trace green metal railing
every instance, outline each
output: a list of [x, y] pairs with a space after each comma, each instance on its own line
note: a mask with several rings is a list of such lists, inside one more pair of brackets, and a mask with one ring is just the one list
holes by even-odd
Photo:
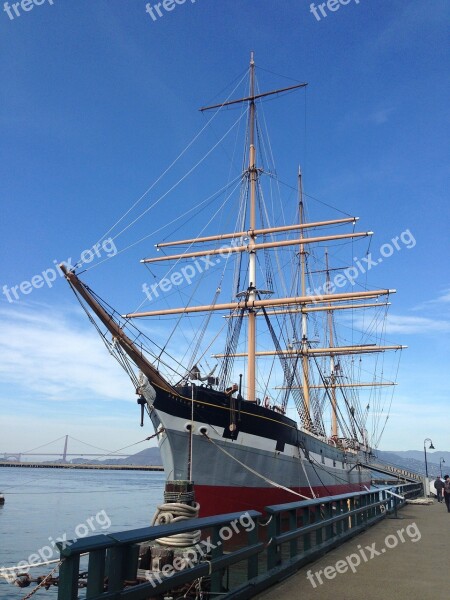
[[[247, 561], [248, 565], [247, 576], [250, 580], [257, 575], [257, 556], [264, 548], [264, 544], [257, 539], [257, 520], [262, 514], [256, 511], [249, 511], [244, 514], [252, 520], [254, 528], [248, 531], [245, 546], [225, 555], [223, 553], [223, 545], [220, 535], [222, 528], [242, 518], [242, 513], [235, 513], [191, 520], [169, 525], [150, 527], [105, 535], [97, 535], [68, 544], [58, 543], [62, 562], [59, 573], [58, 600], [76, 600], [78, 596], [78, 584], [80, 569], [80, 556], [89, 553], [89, 560], [87, 579], [86, 598], [90, 600], [108, 600], [113, 599], [144, 600], [202, 577], [211, 577], [211, 591], [217, 593], [221, 591], [222, 580], [225, 569], [238, 562]], [[124, 582], [136, 580], [139, 554], [139, 544], [172, 535], [199, 530], [212, 530], [210, 538], [213, 547], [210, 560], [199, 563], [191, 568], [172, 573], [162, 578], [161, 582], [150, 581], [126, 588]], [[105, 576], [108, 581], [108, 590], [104, 592]]]
[[[423, 493], [422, 483], [411, 483], [394, 486], [384, 486], [368, 491], [327, 497], [287, 504], [270, 506], [265, 509], [270, 518], [268, 525], [269, 539], [267, 550], [267, 570], [225, 597], [228, 599], [243, 599], [251, 597], [277, 582], [284, 579], [306, 564], [313, 561], [361, 532], [391, 514], [396, 517], [398, 509], [405, 505], [406, 499], [415, 497]], [[403, 500], [397, 496], [403, 496]]]
[[[249, 598], [294, 572], [306, 563], [315, 559], [376, 523], [390, 513], [395, 513], [406, 502], [393, 493], [406, 497], [416, 497], [422, 493], [422, 484], [411, 483], [397, 486], [385, 486], [373, 490], [267, 507], [263, 523], [259, 512], [251, 511], [197, 519], [163, 526], [150, 527], [112, 534], [97, 535], [65, 545], [58, 543], [62, 562], [59, 573], [58, 600], [77, 600], [81, 555], [88, 553], [86, 600], [145, 600], [199, 579], [208, 578], [211, 592], [227, 600]], [[137, 583], [139, 545], [160, 538], [201, 529], [203, 539], [209, 531], [210, 551], [206, 559], [186, 569], [168, 572], [166, 576]], [[224, 553], [223, 529], [233, 523], [241, 523], [244, 514], [250, 527], [242, 528], [236, 539]]]

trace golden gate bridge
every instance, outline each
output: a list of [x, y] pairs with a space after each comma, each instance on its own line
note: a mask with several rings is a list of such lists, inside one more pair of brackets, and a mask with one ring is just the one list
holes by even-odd
[[[130, 454], [119, 453], [119, 451], [113, 451], [98, 447], [73, 437], [67, 434], [56, 439], [26, 451], [9, 453], [9, 452], [0, 453], [0, 460], [11, 461], [22, 461], [22, 457], [59, 457], [64, 464], [68, 462], [67, 457], [92, 457], [102, 458], [109, 457], [128, 457]], [[88, 452], [68, 452], [68, 446], [69, 438], [72, 442], [76, 442], [101, 451], [96, 453]], [[63, 442], [63, 447], [61, 452], [53, 452], [37, 451], [59, 441]]]

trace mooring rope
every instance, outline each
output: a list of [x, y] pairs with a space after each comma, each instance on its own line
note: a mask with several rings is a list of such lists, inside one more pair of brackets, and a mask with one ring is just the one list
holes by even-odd
[[299, 457], [298, 457], [304, 473], [305, 477], [310, 488], [311, 493], [313, 498], [316, 498], [317, 496], [314, 491], [312, 487], [305, 468], [303, 460], [301, 459], [300, 452], [300, 448], [298, 448]]
[[31, 592], [22, 598], [22, 600], [27, 600], [33, 596], [41, 587], [45, 586], [47, 581], [56, 571], [60, 566], [62, 564], [63, 560], [59, 560], [58, 563], [52, 571], [45, 577], [43, 579]]
[[312, 498], [307, 497], [270, 479], [259, 473], [250, 467], [246, 465], [223, 448], [214, 442], [206, 433], [201, 434], [205, 437], [223, 453], [233, 460], [240, 464], [244, 468], [256, 476], [273, 486], [288, 492], [292, 494], [302, 498], [306, 500], [312, 500]]
[[0, 576], [7, 578], [11, 577], [3, 573], [6, 571], [11, 571], [12, 573], [24, 571], [22, 570], [27, 569], [34, 567], [39, 567], [57, 563], [60, 562], [60, 559], [53, 559], [55, 560], [46, 561], [38, 563], [28, 564], [24, 564], [25, 561], [21, 562], [21, 566], [3, 567], [1, 569]]

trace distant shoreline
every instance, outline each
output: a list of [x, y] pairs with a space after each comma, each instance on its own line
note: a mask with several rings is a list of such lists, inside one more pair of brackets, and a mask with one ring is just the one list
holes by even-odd
[[146, 471], [164, 471], [163, 466], [143, 465], [117, 465], [85, 464], [39, 463], [17, 462], [6, 462], [0, 461], [0, 467], [15, 468], [34, 468], [79, 469], [102, 470], [123, 470]]

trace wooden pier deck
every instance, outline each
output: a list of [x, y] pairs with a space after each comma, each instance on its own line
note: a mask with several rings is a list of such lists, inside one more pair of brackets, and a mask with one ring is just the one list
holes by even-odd
[[305, 600], [374, 600], [397, 598], [413, 600], [443, 600], [449, 597], [449, 584], [448, 563], [450, 551], [450, 538], [449, 534], [450, 516], [444, 503], [440, 504], [436, 502], [431, 506], [409, 504], [398, 512], [398, 518], [387, 518], [371, 528], [299, 570], [293, 576], [255, 596], [256, 600], [291, 600], [296, 597]]

